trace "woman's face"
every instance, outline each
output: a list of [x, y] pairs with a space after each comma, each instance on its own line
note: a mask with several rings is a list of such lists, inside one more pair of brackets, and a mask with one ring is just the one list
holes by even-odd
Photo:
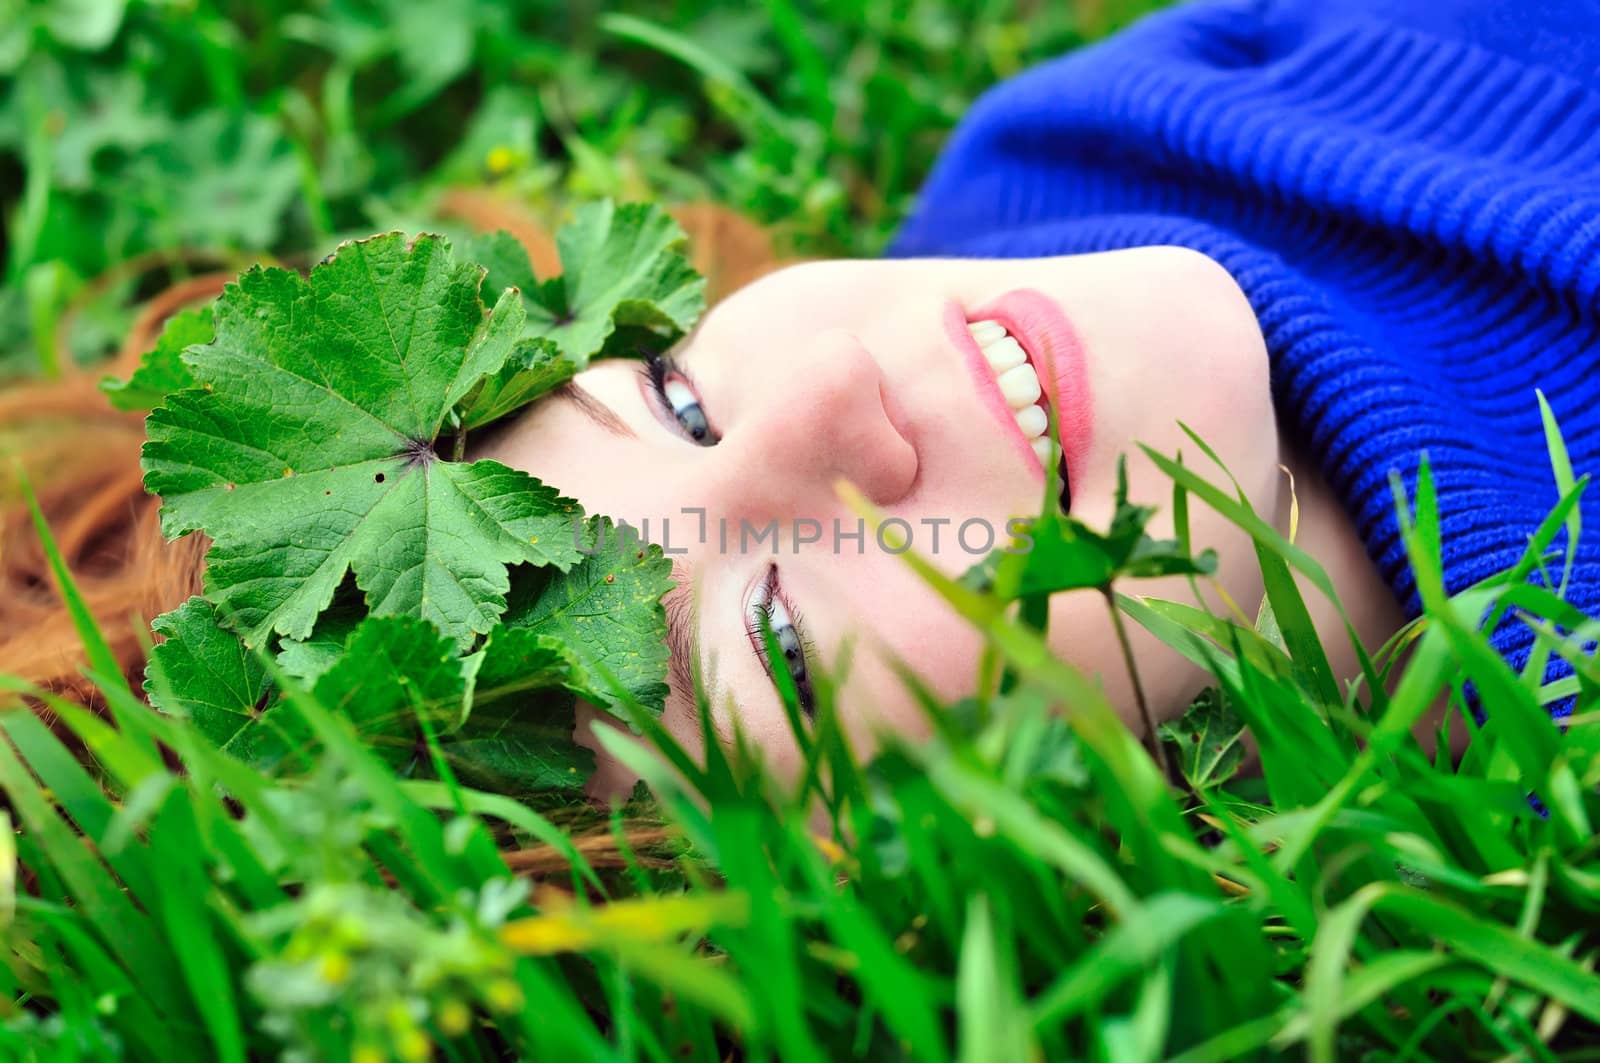
[[[1244, 296], [1221, 266], [1187, 249], [1146, 248], [1039, 260], [830, 261], [804, 264], [769, 275], [715, 306], [654, 377], [631, 360], [602, 360], [576, 377], [576, 390], [542, 401], [488, 443], [479, 454], [526, 470], [594, 510], [628, 521], [671, 554], [679, 584], [666, 601], [675, 660], [665, 721], [684, 740], [696, 731], [689, 673], [701, 668], [720, 732], [737, 725], [775, 761], [793, 763], [795, 748], [761, 648], [762, 615], [800, 668], [829, 668], [851, 648], [839, 702], [846, 727], [867, 742], [877, 727], [920, 733], [926, 725], [891, 664], [901, 660], [948, 699], [973, 692], [979, 637], [842, 503], [837, 484], [849, 480], [943, 571], [957, 575], [1007, 540], [1007, 519], [1038, 513], [1044, 490], [1039, 406], [1060, 418], [1072, 513], [1094, 526], [1109, 523], [1118, 454], [1128, 453], [1131, 498], [1166, 504], [1172, 485], [1132, 447], [1137, 440], [1169, 454], [1184, 446], [1180, 418], [1216, 449], [1259, 508], [1276, 504], [1279, 453], [1263, 341]], [[1130, 722], [1136, 715], [1103, 599], [1083, 594], [1055, 596], [1049, 635], [1057, 652], [1102, 680]], [[1193, 541], [1220, 551], [1225, 588], [1240, 602], [1259, 595], [1247, 538], [1199, 506], [1194, 508]], [[1158, 712], [1177, 712], [1202, 681], [1141, 637], [1135, 648], [1153, 662], [1140, 672]], [[1139, 592], [1186, 598], [1185, 585], [1140, 584]]]

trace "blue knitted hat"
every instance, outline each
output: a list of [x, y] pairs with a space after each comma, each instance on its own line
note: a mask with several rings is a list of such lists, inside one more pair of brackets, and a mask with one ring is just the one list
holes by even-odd
[[[1402, 546], [1388, 475], [1398, 469], [1413, 494], [1419, 455], [1427, 450], [1439, 493], [1447, 587], [1452, 593], [1514, 564], [1557, 499], [1534, 390], [1543, 388], [1561, 425], [1577, 472], [1600, 471], [1600, 16], [1551, 0], [1212, 0], [1155, 15], [1102, 44], [1028, 72], [985, 94], [954, 134], [890, 254], [1027, 257], [1172, 243], [1200, 250], [1227, 267], [1252, 302], [1270, 353], [1274, 401], [1284, 433], [1325, 472], [1387, 583], [1412, 616], [1421, 606]], [[1586, 528], [1567, 597], [1582, 610], [1600, 616], [1600, 498], [1591, 490], [1582, 505]], [[1522, 623], [1506, 622], [1493, 635], [1497, 647], [1516, 668], [1526, 662], [1533, 636]]]

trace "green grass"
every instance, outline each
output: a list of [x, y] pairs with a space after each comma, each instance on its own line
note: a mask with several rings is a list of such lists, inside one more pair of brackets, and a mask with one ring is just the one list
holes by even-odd
[[[812, 726], [790, 705], [805, 766], [797, 786], [776, 785], [744, 744], [686, 752], [642, 708], [633, 715], [653, 748], [612, 747], [648, 781], [677, 842], [598, 869], [569, 846], [570, 830], [528, 806], [458, 786], [441, 762], [439, 783], [398, 779], [337, 713], [296, 691], [289, 705], [315, 737], [304, 776], [275, 778], [209, 746], [184, 720], [150, 713], [117, 679], [102, 682], [111, 722], [46, 697], [86, 761], [24, 709], [0, 715], [0, 784], [16, 827], [0, 900], [8, 931], [0, 1035], [8, 1058], [248, 1058], [297, 1049], [305, 1058], [620, 1059], [1230, 1060], [1280, 1052], [1330, 1059], [1593, 1059], [1600, 1055], [1600, 847], [1592, 825], [1600, 812], [1600, 668], [1578, 649], [1600, 626], [1521, 578], [1548, 549], [1586, 481], [1572, 481], [1552, 422], [1550, 440], [1566, 498], [1530, 546], [1527, 567], [1450, 598], [1443, 594], [1430, 472], [1423, 467], [1416, 500], [1397, 499], [1426, 605], [1392, 689], [1387, 652], [1367, 659], [1376, 681], [1329, 689], [1298, 587], [1327, 585], [1323, 571], [1227, 492], [1160, 454], [1186, 508], [1209, 504], [1254, 535], [1280, 635], [1121, 594], [1125, 612], [1212, 670], [1217, 685], [1169, 735], [1183, 782], [1171, 785], [1091, 682], [1051, 654], [999, 567], [988, 590], [922, 573], [987, 639], [986, 675], [1012, 677], [952, 706], [924, 698], [935, 739], [862, 757], [845, 742], [826, 677]], [[1576, 678], [1547, 688], [1510, 670], [1473, 625], [1493, 596], [1514, 606], [1547, 651], [1574, 660]], [[1458, 763], [1424, 753], [1411, 731], [1436, 696], [1469, 680], [1483, 692], [1491, 714]], [[569, 860], [533, 895], [506, 870], [502, 848], [553, 843]], [[1108, 538], [1067, 522], [1060, 549], [1102, 552], [1141, 535], [1128, 508]], [[1261, 773], [1241, 776], [1230, 753], [1242, 721], [1260, 743]], [[1184, 551], [1148, 542], [1113, 564], [1129, 579], [1161, 551], [1171, 572]], [[95, 662], [98, 634], [51, 549], [53, 563]], [[1550, 727], [1543, 702], [1577, 692], [1568, 728]]]
[[[997, 564], [990, 579], [933, 583], [987, 640], [976, 696], [951, 705], [923, 696], [934, 740], [862, 754], [845, 742], [825, 676], [813, 726], [789, 711], [806, 762], [797, 787], [779, 786], [749, 748], [682, 750], [641, 710], [650, 749], [617, 747], [655, 789], [614, 813], [524, 803], [459, 785], [435, 741], [436, 781], [400, 778], [338, 712], [279, 676], [311, 745], [304, 773], [275, 776], [214, 748], [185, 720], [153, 713], [124, 682], [57, 555], [50, 555], [109, 712], [105, 718], [0, 676], [0, 1058], [618, 1059], [1228, 1060], [1280, 1054], [1317, 1059], [1600, 1059], [1600, 667], [1581, 649], [1600, 629], [1562, 600], [1567, 561], [1547, 555], [1561, 530], [1576, 548], [1579, 480], [1545, 411], [1559, 503], [1513, 572], [1452, 597], [1443, 592], [1439, 522], [1426, 472], [1413, 499], [1397, 497], [1425, 615], [1386, 647], [1370, 647], [1362, 683], [1340, 689], [1300, 595], [1332, 590], [1319, 566], [1208, 476], [1154, 454], [1172, 478], [1180, 541], [1153, 551], [1133, 510], [1103, 532], [1063, 524], [1056, 544], [1105, 577], [1073, 589]], [[270, 257], [301, 266], [338, 236], [426, 224], [441, 188], [486, 182], [544, 212], [590, 196], [722, 201], [774, 226], [801, 253], [870, 255], [882, 247], [951, 125], [981, 89], [1024, 66], [1080, 44], [1151, 4], [1101, 2], [1091, 23], [1072, 6], [1009, 0], [642, 3], [608, 15], [587, 4], [412, 3], [83, 0], [67, 20], [30, 1], [0, 34], [0, 203], [7, 231], [0, 303], [0, 375], [61, 372], [62, 354], [88, 364], [116, 347], [142, 297], [184, 273]], [[1170, 780], [1087, 679], [1049, 653], [1039, 628], [1048, 593], [1098, 594], [1215, 677], [1184, 721], [1165, 728]], [[1136, 575], [1193, 568], [1183, 512], [1204, 504], [1255, 537], [1270, 621], [1247, 627], [1195, 607], [1135, 598]], [[1495, 654], [1477, 623], [1491, 601], [1540, 632], [1537, 652], [1521, 675]], [[1459, 761], [1422, 751], [1412, 727], [1445, 691], [1471, 740]], [[502, 855], [547, 848], [565, 856], [532, 895]], [[589, 860], [573, 841], [596, 830], [616, 836], [622, 860]], [[1476, 729], [1458, 711], [1463, 681], [1483, 692], [1491, 723]], [[1238, 773], [1243, 726], [1261, 750], [1258, 772]], [[669, 836], [635, 852], [633, 827], [660, 822]], [[1565, 730], [1548, 725], [1549, 702], [1577, 699]], [[1572, 661], [1573, 677], [1541, 686], [1551, 656]], [[53, 729], [19, 706], [30, 693], [57, 714]]]

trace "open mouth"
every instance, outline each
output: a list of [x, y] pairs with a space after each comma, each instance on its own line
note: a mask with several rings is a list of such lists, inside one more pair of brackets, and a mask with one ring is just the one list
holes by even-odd
[[980, 318], [965, 322], [966, 330], [991, 372], [1001, 400], [1022, 441], [1030, 448], [1042, 471], [1055, 461], [1061, 486], [1060, 503], [1063, 513], [1070, 510], [1071, 495], [1066, 456], [1056, 445], [1050, 434], [1053, 412], [1036, 367], [1023, 345], [996, 319]]

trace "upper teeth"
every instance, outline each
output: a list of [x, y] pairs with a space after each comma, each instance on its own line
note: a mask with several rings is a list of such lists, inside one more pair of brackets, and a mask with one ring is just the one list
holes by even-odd
[[998, 322], [982, 320], [968, 323], [969, 331], [995, 374], [998, 386], [1022, 434], [1030, 443], [1041, 463], [1048, 468], [1054, 457], [1054, 445], [1048, 434], [1048, 404], [1043, 398], [1040, 382], [1023, 349]]

